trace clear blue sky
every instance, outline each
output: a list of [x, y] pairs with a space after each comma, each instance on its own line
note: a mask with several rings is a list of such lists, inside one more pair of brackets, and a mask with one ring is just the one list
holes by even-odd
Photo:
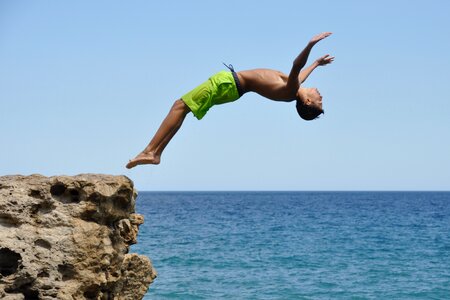
[[[46, 175], [89, 173], [123, 174], [129, 176], [140, 190], [450, 190], [450, 1], [444, 1], [180, 1], [0, 1], [0, 175], [40, 173]], [[145, 166], [127, 170], [123, 166], [145, 146], [176, 99], [223, 68], [222, 61], [233, 64], [237, 70], [264, 67], [288, 72], [293, 60], [312, 36], [323, 31], [333, 31], [333, 35], [313, 48], [309, 61], [328, 53], [337, 57], [333, 64], [316, 70], [304, 86], [318, 86], [323, 96], [326, 114], [317, 121], [306, 122], [299, 119], [292, 103], [275, 103], [254, 94], [247, 94], [235, 103], [215, 107], [200, 121], [189, 115], [179, 133], [167, 148], [160, 166]]]

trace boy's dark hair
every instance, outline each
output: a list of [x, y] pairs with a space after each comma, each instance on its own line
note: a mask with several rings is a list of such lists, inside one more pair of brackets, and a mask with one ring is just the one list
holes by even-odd
[[324, 113], [324, 110], [319, 107], [315, 105], [306, 105], [301, 101], [297, 100], [296, 103], [296, 108], [298, 113], [301, 118], [308, 121], [313, 120], [317, 118], [322, 114]]

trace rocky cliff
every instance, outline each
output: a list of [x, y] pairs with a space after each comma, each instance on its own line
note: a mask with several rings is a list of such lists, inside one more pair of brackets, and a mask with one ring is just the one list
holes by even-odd
[[139, 225], [143, 223], [143, 216], [135, 213], [135, 205], [136, 193], [130, 180], [124, 176], [117, 176], [86, 174], [71, 177], [67, 176], [45, 177], [40, 175], [22, 176], [0, 176], [0, 299], [141, 299], [157, 274], [148, 258], [141, 255], [129, 254], [129, 246], [135, 243]]

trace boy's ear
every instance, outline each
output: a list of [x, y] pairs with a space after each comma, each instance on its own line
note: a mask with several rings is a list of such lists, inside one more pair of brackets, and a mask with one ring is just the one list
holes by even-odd
[[310, 106], [312, 102], [310, 98], [308, 97], [307, 97], [304, 102], [304, 104], [309, 106], [309, 104]]

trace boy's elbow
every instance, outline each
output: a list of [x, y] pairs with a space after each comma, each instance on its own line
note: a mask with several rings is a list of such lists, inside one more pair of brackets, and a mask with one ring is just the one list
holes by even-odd
[[293, 65], [293, 69], [295, 69], [299, 71], [304, 67], [306, 62], [297, 60], [294, 60]]

